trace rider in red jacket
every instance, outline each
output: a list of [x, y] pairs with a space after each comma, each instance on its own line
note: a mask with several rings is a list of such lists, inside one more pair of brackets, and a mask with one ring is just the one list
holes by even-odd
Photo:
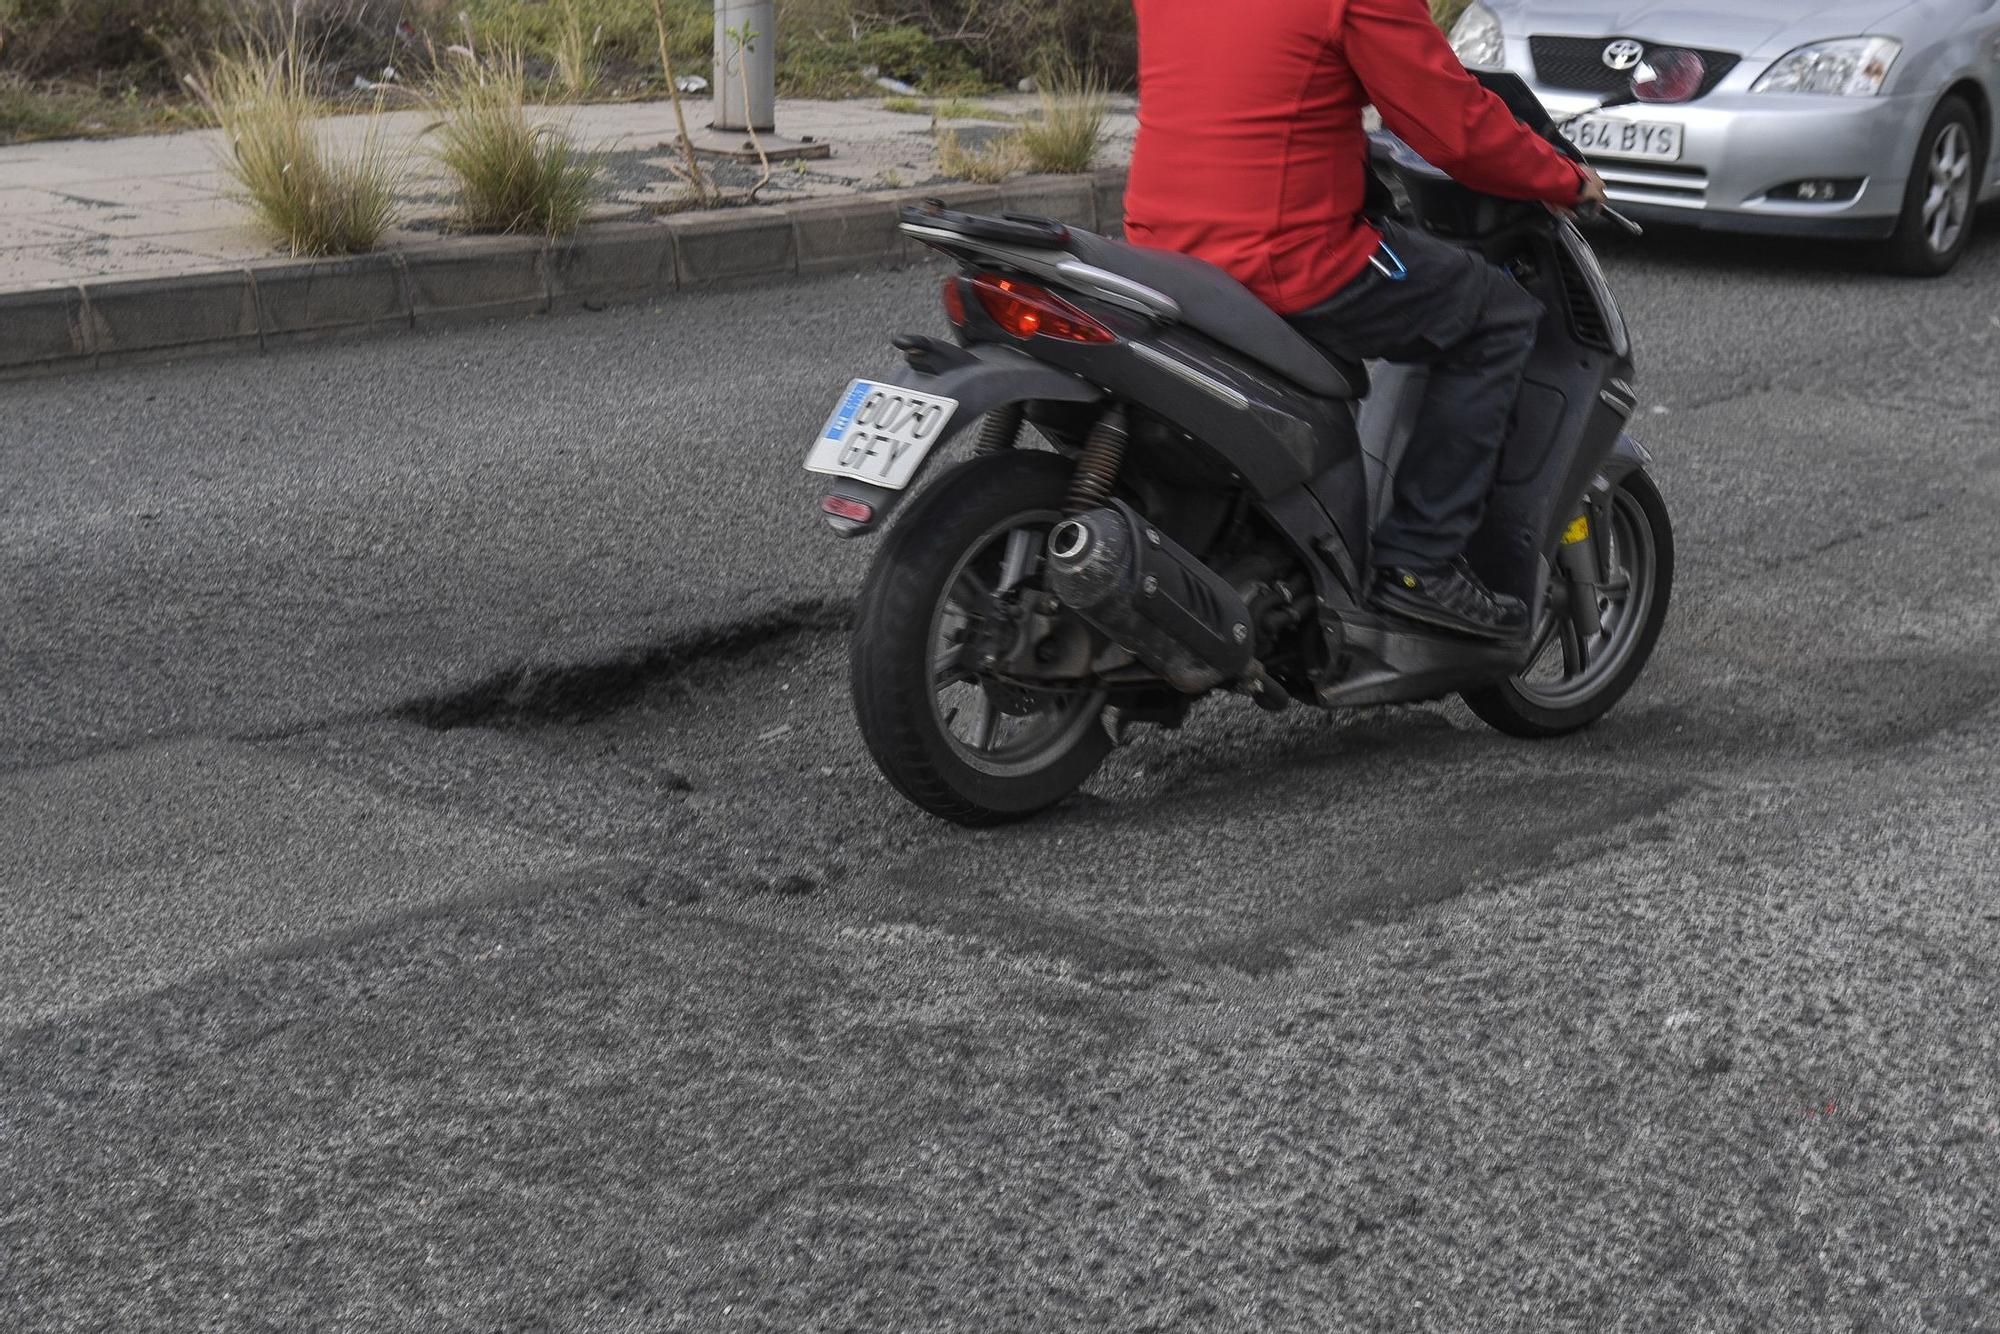
[[1465, 563], [1464, 549], [1479, 525], [1542, 311], [1517, 283], [1469, 251], [1362, 213], [1367, 186], [1363, 108], [1373, 103], [1387, 126], [1430, 162], [1477, 191], [1567, 208], [1603, 200], [1603, 184], [1522, 124], [1466, 72], [1419, 0], [1135, 0], [1140, 38], [1140, 129], [1127, 192], [1127, 236], [1132, 242], [1193, 255], [1228, 271], [1317, 342], [1341, 357], [1427, 363], [1433, 367], [1430, 395], [1397, 478], [1394, 509], [1375, 536], [1375, 601], [1383, 610], [1461, 633], [1505, 638], [1526, 628], [1520, 601], [1491, 593]]

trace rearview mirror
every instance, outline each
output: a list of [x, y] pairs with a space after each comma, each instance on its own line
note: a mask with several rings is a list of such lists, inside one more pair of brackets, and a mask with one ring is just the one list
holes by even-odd
[[1652, 53], [1634, 70], [1631, 93], [1638, 102], [1652, 104], [1672, 104], [1690, 102], [1699, 95], [1707, 72], [1705, 61], [1697, 54], [1688, 50], [1662, 49]]

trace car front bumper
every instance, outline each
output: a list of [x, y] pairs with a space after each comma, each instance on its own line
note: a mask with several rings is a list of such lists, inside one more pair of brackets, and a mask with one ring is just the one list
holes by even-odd
[[[1591, 162], [1605, 178], [1611, 198], [1620, 209], [1643, 219], [1719, 230], [1860, 239], [1885, 237], [1893, 232], [1904, 203], [1908, 178], [1929, 106], [1922, 98], [1871, 98], [1718, 92], [1689, 105], [1638, 105], [1603, 113], [1606, 117], [1679, 124], [1683, 130], [1682, 158], [1672, 165], [1595, 155]], [[1778, 197], [1775, 193], [1803, 181], [1835, 181], [1854, 193], [1825, 203]], [[1598, 105], [1594, 97], [1536, 88], [1558, 120]]]

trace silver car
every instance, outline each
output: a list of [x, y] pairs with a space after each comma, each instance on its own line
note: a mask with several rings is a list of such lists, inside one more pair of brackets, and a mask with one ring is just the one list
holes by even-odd
[[1468, 66], [1509, 69], [1525, 77], [1557, 118], [1590, 110], [1602, 96], [1627, 87], [1633, 71], [1667, 47], [1695, 52], [1707, 67], [1694, 101], [1675, 106], [1648, 105], [1583, 116], [1568, 131], [1599, 168], [1621, 210], [1650, 220], [1737, 231], [1882, 241], [1889, 265], [1908, 273], [1942, 274], [1958, 260], [1971, 236], [1977, 203], [2000, 194], [2000, 172], [1992, 169], [1996, 104], [2000, 102], [2000, 0], [1740, 0], [1733, 4], [1651, 0], [1484, 0], [1466, 9], [1452, 31], [1453, 45]]

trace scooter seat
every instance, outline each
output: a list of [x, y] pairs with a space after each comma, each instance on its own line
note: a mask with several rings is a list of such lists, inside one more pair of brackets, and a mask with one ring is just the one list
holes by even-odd
[[1369, 377], [1363, 364], [1335, 357], [1302, 335], [1284, 319], [1223, 269], [1186, 255], [1134, 246], [1080, 230], [1070, 231], [1066, 247], [1077, 259], [1147, 286], [1171, 298], [1181, 307], [1184, 324], [1279, 374], [1312, 393], [1330, 399], [1360, 399], [1368, 393]]

